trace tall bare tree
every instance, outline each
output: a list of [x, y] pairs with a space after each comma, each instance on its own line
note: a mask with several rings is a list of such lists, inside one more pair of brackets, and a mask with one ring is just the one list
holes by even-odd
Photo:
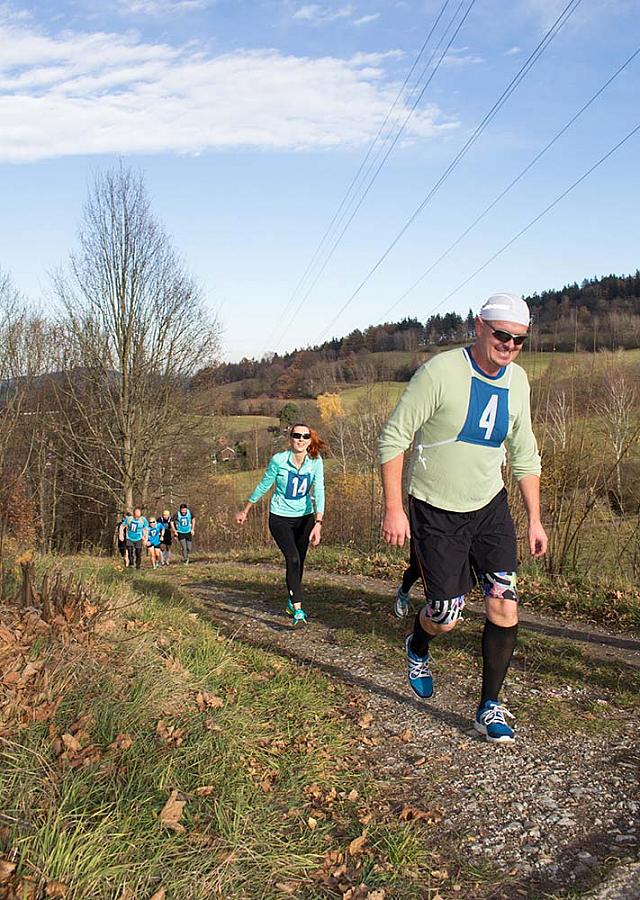
[[132, 509], [135, 492], [144, 492], [159, 454], [173, 441], [179, 441], [184, 417], [178, 397], [191, 373], [215, 359], [219, 345], [219, 325], [205, 310], [202, 294], [173, 248], [169, 237], [153, 214], [143, 176], [122, 166], [97, 176], [85, 204], [80, 227], [78, 250], [71, 256], [69, 268], [56, 276], [56, 289], [64, 310], [64, 325], [69, 341], [68, 375], [64, 382], [67, 448], [116, 504]]
[[606, 436], [614, 452], [613, 474], [615, 483], [614, 498], [620, 512], [624, 512], [622, 474], [622, 461], [627, 454], [632, 442], [637, 438], [639, 426], [637, 402], [637, 389], [624, 367], [622, 351], [615, 353], [602, 353], [604, 373], [597, 391], [594, 409], [598, 416], [598, 427]]

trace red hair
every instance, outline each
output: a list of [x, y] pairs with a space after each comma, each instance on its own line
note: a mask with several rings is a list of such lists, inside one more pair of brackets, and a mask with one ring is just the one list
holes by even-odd
[[291, 426], [291, 431], [293, 431], [297, 428], [301, 427], [308, 428], [310, 436], [310, 442], [307, 451], [309, 458], [317, 459], [321, 452], [325, 452], [329, 449], [328, 445], [320, 438], [317, 431], [303, 423], [298, 422]]

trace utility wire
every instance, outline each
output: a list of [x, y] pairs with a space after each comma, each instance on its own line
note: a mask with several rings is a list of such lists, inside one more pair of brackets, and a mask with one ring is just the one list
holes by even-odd
[[[422, 98], [427, 88], [435, 76], [446, 55], [475, 4], [476, 0], [470, 0], [468, 7], [449, 40], [424, 87], [410, 108], [405, 119], [374, 173], [369, 183], [346, 223], [338, 235], [322, 265], [311, 284], [297, 306], [281, 333], [281, 342], [320, 278], [347, 230], [351, 224], [379, 173], [403, 132], [407, 122]], [[428, 68], [439, 48], [448, 31], [453, 24], [465, 0], [461, 0], [439, 44], [432, 55]]]
[[509, 183], [479, 215], [420, 276], [378, 320], [378, 325], [391, 314], [404, 299], [417, 288], [431, 272], [435, 269], [511, 190], [566, 132], [577, 120], [630, 64], [640, 53], [640, 46], [628, 58], [569, 120], [556, 134], [535, 156], [519, 174]]
[[[312, 269], [323, 247], [326, 240], [356, 185], [374, 149], [386, 127], [393, 113], [404, 94], [406, 88], [435, 31], [451, 0], [445, 0], [406, 77], [376, 134], [372, 140], [360, 165], [330, 222], [321, 238], [311, 259], [299, 280], [281, 315], [283, 318], [295, 300], [298, 293]], [[265, 351], [279, 329], [275, 328], [265, 345]], [[417, 83], [424, 76], [424, 69]]]
[[408, 220], [387, 248], [327, 326], [320, 336], [318, 342], [320, 344], [325, 336], [361, 291], [398, 243], [438, 190], [458, 165], [498, 112], [507, 101], [582, 1], [583, 0], [570, 0], [560, 14], [495, 103], [487, 113], [458, 153]]
[[550, 211], [611, 156], [640, 130], [640, 122], [632, 130], [576, 180], [514, 236], [444, 298], [430, 310], [430, 314], [445, 303], [472, 280], [518, 240], [545, 215]]

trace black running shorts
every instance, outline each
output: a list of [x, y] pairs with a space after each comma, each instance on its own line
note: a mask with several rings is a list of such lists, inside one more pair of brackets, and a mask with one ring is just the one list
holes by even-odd
[[505, 488], [482, 509], [470, 512], [454, 512], [440, 509], [413, 497], [409, 497], [409, 510], [412, 550], [419, 562], [427, 600], [449, 600], [467, 593], [482, 573], [515, 572], [517, 568], [517, 549], [515, 528], [508, 505]]

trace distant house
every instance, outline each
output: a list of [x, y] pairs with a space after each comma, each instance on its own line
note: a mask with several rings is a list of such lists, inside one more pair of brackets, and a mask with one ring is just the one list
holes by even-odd
[[222, 462], [227, 462], [236, 458], [236, 453], [235, 449], [229, 446], [226, 446], [218, 452], [218, 459]]

